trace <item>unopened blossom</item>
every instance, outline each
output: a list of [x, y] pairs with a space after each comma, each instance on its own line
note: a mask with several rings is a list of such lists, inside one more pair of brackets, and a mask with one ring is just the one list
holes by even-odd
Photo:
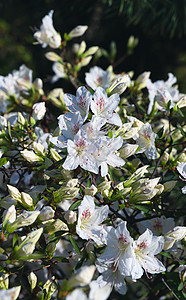
[[85, 80], [88, 86], [94, 90], [96, 90], [96, 88], [100, 86], [101, 87], [104, 89], [106, 89], [109, 85], [111, 78], [111, 74], [109, 71], [105, 71], [101, 68], [97, 66], [90, 68], [89, 72], [85, 73]]
[[166, 270], [164, 266], [155, 256], [156, 255], [161, 252], [164, 246], [164, 239], [162, 236], [156, 237], [158, 236], [153, 236], [153, 234], [148, 228], [135, 242], [134, 240], [133, 247], [135, 255], [134, 257], [133, 255], [133, 260], [132, 264], [131, 273], [132, 279], [138, 279], [142, 277], [144, 271], [150, 273], [150, 274], [154, 274], [162, 272]]
[[40, 161], [42, 160], [39, 156], [34, 153], [34, 151], [25, 149], [26, 150], [20, 151], [21, 155], [25, 158], [24, 159], [31, 163], [34, 162]]
[[[180, 162], [182, 163], [178, 163], [180, 164], [176, 167], [177, 169], [184, 181], [186, 180], [186, 162]], [[186, 187], [185, 185], [182, 189], [182, 193], [185, 194], [186, 194]]]
[[146, 87], [147, 81], [148, 80], [150, 76], [150, 72], [144, 72], [138, 76], [135, 82], [140, 90]]
[[164, 246], [164, 250], [166, 250], [172, 248], [172, 246], [173, 246], [175, 242], [182, 240], [186, 235], [186, 227], [184, 226], [177, 226], [175, 227], [170, 231], [164, 235], [165, 242]]
[[90, 282], [89, 287], [90, 285], [89, 300], [104, 300], [108, 299], [109, 296], [112, 290], [112, 286], [109, 284], [105, 284], [105, 285], [101, 287], [97, 281], [95, 280], [94, 280]]
[[86, 120], [88, 116], [89, 108], [92, 97], [91, 93], [83, 86], [82, 86], [78, 88], [76, 92], [76, 96], [75, 96], [71, 94], [65, 94], [64, 96], [64, 100], [65, 104], [71, 112], [75, 112], [79, 111], [84, 122]]
[[91, 109], [94, 115], [98, 116], [106, 120], [108, 123], [113, 124], [118, 126], [122, 126], [122, 123], [120, 118], [118, 114], [114, 112], [118, 106], [120, 101], [119, 95], [118, 94], [114, 94], [109, 97], [108, 97], [106, 92], [105, 91], [102, 87], [98, 87], [93, 95], [93, 99], [91, 101]]
[[63, 64], [62, 64], [59, 62], [54, 62], [53, 67], [52, 65], [52, 69], [55, 74], [54, 76], [53, 74], [52, 81], [51, 79], [52, 83], [54, 83], [60, 79], [61, 78], [66, 78], [67, 76], [65, 72], [65, 68], [64, 68]]
[[16, 300], [19, 296], [21, 290], [21, 286], [16, 286], [18, 287], [13, 287], [9, 289], [5, 290], [4, 289], [0, 290], [0, 298], [6, 300]]
[[91, 266], [83, 266], [79, 269], [72, 275], [68, 281], [68, 286], [72, 288], [72, 287], [83, 286], [88, 285], [91, 281], [96, 269], [97, 268], [93, 265], [89, 265]]
[[42, 24], [39, 31], [37, 31], [34, 33], [34, 37], [38, 42], [38, 43], [42, 45], [43, 48], [47, 47], [48, 45], [52, 48], [59, 48], [59, 47], [61, 44], [61, 38], [60, 34], [57, 33], [53, 26], [53, 19], [52, 21], [53, 12], [55, 11], [51, 10], [48, 15], [45, 16], [42, 20]]
[[111, 85], [110, 87], [109, 85], [108, 92], [109, 94], [113, 94], [116, 93], [120, 95], [123, 93], [130, 84], [131, 82], [130, 78], [128, 74], [124, 74], [123, 76], [119, 76], [115, 79]]
[[87, 239], [85, 240], [91, 239], [95, 241], [96, 243], [101, 244], [104, 242], [104, 235], [105, 233], [101, 224], [107, 217], [109, 210], [109, 209], [107, 205], [100, 207], [96, 207], [94, 202], [94, 198], [86, 195], [83, 199], [79, 207], [78, 208], [78, 219], [76, 229], [77, 234], [83, 239]]
[[156, 148], [154, 144], [156, 136], [156, 135], [152, 130], [151, 124], [147, 123], [145, 124], [144, 124], [138, 132], [133, 138], [136, 142], [141, 148], [138, 152], [138, 153], [142, 153], [144, 152], [148, 159], [156, 159], [157, 157], [157, 152]]
[[44, 102], [40, 102], [33, 105], [33, 111], [32, 116], [35, 120], [39, 120], [43, 119], [44, 116], [46, 112], [46, 107]]
[[72, 29], [68, 35], [71, 39], [77, 37], [82, 36], [88, 28], [88, 26], [86, 25], [80, 25], [76, 26], [73, 30]]
[[104, 264], [108, 265], [113, 264], [114, 271], [118, 270], [124, 276], [130, 276], [131, 274], [131, 270], [134, 253], [133, 246], [132, 247], [133, 241], [131, 237], [129, 232], [126, 227], [126, 222], [124, 221], [120, 223], [116, 229], [112, 226], [108, 226], [106, 229], [107, 234], [106, 237], [106, 242], [107, 246], [105, 250], [100, 256], [98, 259], [98, 262]]
[[172, 101], [177, 102], [179, 99], [179, 92], [173, 85], [175, 84], [177, 80], [175, 76], [171, 73], [168, 73], [168, 79], [167, 81], [159, 80], [153, 83], [150, 78], [149, 80], [148, 78], [146, 86], [148, 90], [149, 94], [149, 102], [150, 100], [149, 106], [147, 112], [149, 114], [151, 113], [154, 103], [155, 96], [157, 95], [157, 91], [166, 90], [169, 92], [172, 98]]

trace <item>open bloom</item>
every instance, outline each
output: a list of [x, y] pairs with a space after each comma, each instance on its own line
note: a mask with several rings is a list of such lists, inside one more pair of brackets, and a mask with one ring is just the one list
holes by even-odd
[[102, 225], [101, 224], [107, 217], [109, 210], [108, 206], [106, 205], [102, 207], [97, 208], [95, 207], [94, 198], [90, 196], [84, 196], [83, 200], [78, 208], [78, 220], [77, 224], [76, 229], [77, 234], [83, 239], [87, 239], [85, 240], [91, 239], [95, 241], [96, 243], [101, 244], [104, 242], [104, 236], [105, 232]]
[[65, 94], [64, 96], [64, 100], [65, 104], [71, 112], [75, 112], [79, 111], [84, 121], [87, 119], [89, 110], [90, 102], [92, 98], [92, 97], [91, 93], [84, 87], [82, 86], [78, 88], [76, 92], [76, 96], [75, 96], [71, 94]]
[[162, 236], [156, 237], [158, 236], [153, 236], [153, 233], [148, 229], [137, 239], [139, 240], [134, 241], [133, 245], [135, 256], [133, 256], [133, 260], [131, 272], [132, 279], [140, 279], [143, 274], [144, 270], [146, 271], [144, 272], [149, 272], [150, 274], [154, 274], [162, 272], [166, 270], [163, 264], [154, 256], [162, 251], [164, 244], [164, 239]]
[[138, 132], [133, 138], [136, 142], [142, 149], [141, 149], [137, 152], [140, 153], [144, 152], [148, 159], [156, 159], [157, 157], [157, 153], [156, 148], [154, 144], [156, 136], [156, 135], [152, 130], [151, 126], [149, 123], [145, 123]]
[[53, 26], [53, 19], [52, 21], [53, 12], [55, 11], [51, 10], [48, 15], [45, 16], [42, 20], [42, 24], [39, 31], [35, 32], [34, 34], [34, 38], [36, 38], [39, 44], [40, 43], [44, 49], [46, 47], [49, 45], [52, 48], [57, 48], [60, 46], [61, 42], [61, 38], [60, 34], [57, 33]]
[[114, 94], [109, 97], [107, 97], [107, 93], [105, 91], [102, 87], [98, 87], [95, 92], [91, 101], [91, 109], [94, 114], [106, 120], [106, 122], [119, 126], [122, 126], [122, 123], [120, 118], [118, 114], [114, 112], [116, 108], [117, 108], [120, 101], [119, 95], [118, 94]]
[[92, 68], [90, 68], [89, 72], [85, 73], [85, 80], [88, 86], [92, 88], [93, 90], [97, 90], [95, 89], [100, 86], [101, 87], [104, 89], [106, 89], [109, 85], [111, 79], [111, 75], [109, 71], [105, 71], [101, 68], [96, 66]]
[[134, 251], [132, 246], [133, 242], [133, 240], [131, 237], [129, 232], [126, 227], [126, 222], [121, 222], [116, 229], [109, 225], [106, 229], [107, 234], [106, 236], [106, 240], [107, 246], [105, 250], [98, 259], [98, 262], [101, 263], [108, 265], [113, 264], [114, 269], [115, 271], [118, 269], [122, 275], [127, 276], [131, 276], [132, 258], [134, 255]]

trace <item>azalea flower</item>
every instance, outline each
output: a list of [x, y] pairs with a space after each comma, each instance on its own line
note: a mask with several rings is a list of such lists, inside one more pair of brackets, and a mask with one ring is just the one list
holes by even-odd
[[155, 257], [153, 256], [161, 252], [164, 246], [164, 239], [162, 236], [156, 237], [158, 236], [153, 236], [153, 234], [148, 228], [137, 240], [133, 242], [133, 247], [135, 255], [134, 257], [133, 255], [133, 261], [132, 265], [131, 272], [132, 279], [138, 279], [142, 277], [144, 271], [153, 274], [159, 273], [165, 271], [166, 269], [162, 263]]
[[64, 97], [64, 101], [66, 105], [71, 112], [75, 112], [79, 111], [84, 122], [87, 119], [89, 110], [90, 102], [92, 98], [92, 96], [90, 92], [84, 87], [82, 86], [83, 87], [79, 87], [76, 92], [76, 96], [69, 94], [65, 94]]
[[57, 33], [53, 26], [53, 19], [52, 21], [53, 12], [55, 11], [51, 10], [48, 15], [45, 16], [42, 20], [42, 24], [39, 31], [35, 32], [34, 34], [34, 38], [41, 44], [43, 48], [47, 47], [48, 45], [52, 48], [58, 48], [61, 44], [61, 38], [60, 34]]
[[156, 148], [154, 144], [156, 136], [156, 135], [152, 130], [152, 128], [150, 124], [149, 123], [145, 123], [133, 138], [136, 142], [142, 149], [141, 149], [136, 153], [142, 153], [144, 152], [148, 159], [156, 159], [157, 157], [157, 153]]
[[94, 240], [96, 243], [101, 244], [104, 242], [104, 238], [105, 232], [103, 228], [103, 225], [99, 225], [106, 219], [108, 215], [109, 209], [107, 205], [100, 207], [99, 208], [95, 206], [94, 199], [93, 197], [85, 195], [79, 207], [78, 208], [78, 220], [77, 224], [76, 229], [77, 234], [83, 239], [89, 240], [90, 239]]
[[175, 224], [175, 222], [173, 218], [166, 218], [165, 216], [161, 216], [161, 217], [154, 218], [150, 220], [147, 220], [142, 222], [138, 222], [137, 224], [141, 234], [142, 233], [148, 228], [153, 232], [153, 234], [160, 235], [165, 234], [169, 231], [174, 228]]
[[97, 270], [100, 272], [98, 273], [103, 273], [97, 278], [97, 282], [101, 288], [109, 284], [113, 289], [113, 286], [115, 290], [119, 293], [123, 295], [126, 294], [127, 290], [127, 286], [123, 275], [121, 275], [120, 271], [117, 269], [116, 271], [113, 263], [109, 264], [96, 264]]
[[96, 88], [100, 86], [101, 87], [104, 89], [106, 89], [109, 85], [111, 79], [111, 75], [109, 71], [105, 71], [101, 68], [97, 66], [90, 68], [89, 72], [87, 73], [85, 73], [85, 80], [88, 86], [94, 90], [96, 90]]
[[112, 139], [108, 137], [104, 136], [97, 141], [95, 145], [96, 145], [97, 150], [92, 154], [96, 160], [99, 167], [100, 165], [101, 169], [101, 176], [103, 177], [107, 175], [108, 173], [108, 165], [112, 166], [113, 167], [119, 167], [125, 164], [125, 162], [122, 158], [117, 155], [117, 150], [120, 149], [123, 143], [123, 139], [121, 137], [113, 138]]
[[107, 246], [105, 250], [100, 256], [98, 259], [98, 262], [101, 263], [108, 265], [113, 264], [114, 270], [119, 270], [120, 273], [124, 276], [130, 276], [131, 274], [131, 269], [133, 260], [134, 252], [132, 245], [133, 245], [133, 240], [131, 237], [129, 232], [126, 227], [126, 223], [125, 221], [120, 223], [116, 229], [111, 226], [109, 226], [105, 229], [107, 233], [106, 236], [106, 240]]
[[90, 288], [89, 296], [89, 300], [104, 300], [108, 299], [109, 296], [112, 290], [112, 286], [111, 288], [110, 284], [107, 284], [102, 287], [99, 284], [95, 279], [94, 281], [93, 281], [89, 284]]
[[35, 120], [39, 120], [43, 119], [44, 115], [45, 115], [46, 111], [45, 103], [44, 102], [40, 102], [33, 105], [33, 112], [32, 116]]
[[[178, 171], [183, 178], [184, 182], [186, 179], [186, 162], [180, 162], [182, 163], [178, 163], [180, 164], [176, 167]], [[186, 194], [186, 187], [185, 185], [182, 189], [182, 193], [185, 194]]]
[[117, 108], [120, 101], [119, 95], [118, 94], [114, 94], [109, 97], [107, 97], [107, 93], [105, 91], [102, 87], [98, 87], [93, 95], [93, 99], [91, 101], [91, 109], [94, 114], [95, 115], [100, 117], [106, 120], [108, 123], [113, 124], [118, 126], [122, 126], [122, 123], [120, 118], [118, 114], [113, 111]]
[[55, 145], [60, 148], [64, 148], [68, 145], [67, 144], [68, 139], [74, 140], [74, 136], [77, 134], [83, 123], [83, 120], [79, 112], [78, 111], [74, 113], [69, 112], [63, 115], [60, 115], [58, 118], [59, 121], [58, 124], [62, 134], [61, 136], [50, 138], [50, 141]]
[[149, 114], [151, 113], [154, 103], [155, 96], [157, 95], [157, 91], [167, 90], [170, 93], [171, 97], [172, 101], [177, 102], [179, 99], [179, 91], [174, 87], [173, 86], [176, 82], [177, 80], [175, 76], [171, 73], [168, 73], [168, 79], [167, 81], [159, 80], [153, 83], [152, 83], [151, 79], [148, 79], [146, 85], [147, 88], [149, 93], [149, 99], [150, 101], [149, 106], [147, 112]]
[[63, 168], [67, 170], [72, 170], [76, 169], [79, 165], [84, 169], [94, 173], [98, 174], [98, 166], [96, 161], [93, 155], [96, 149], [89, 139], [87, 134], [84, 130], [80, 129], [74, 138], [74, 141], [68, 139], [67, 143], [67, 147], [68, 155], [63, 165]]

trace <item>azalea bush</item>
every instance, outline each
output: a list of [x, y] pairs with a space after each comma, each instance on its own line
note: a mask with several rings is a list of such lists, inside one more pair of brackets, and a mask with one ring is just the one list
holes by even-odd
[[[89, 27], [79, 25], [67, 33], [59, 34], [55, 29], [53, 23], [53, 10], [43, 18], [40, 28], [34, 34], [36, 46], [46, 48], [45, 57], [50, 61], [54, 74], [51, 80], [56, 85], [61, 79], [59, 87], [50, 90], [46, 89], [41, 78], [33, 78], [32, 70], [24, 65], [4, 77], [0, 76], [0, 145], [1, 213], [0, 254], [1, 263], [0, 296], [9, 299], [91, 299], [182, 299], [186, 298], [185, 278], [186, 266], [184, 249], [186, 230], [184, 223], [185, 209], [184, 202], [186, 171], [186, 159], [185, 144], [186, 128], [184, 116], [186, 104], [186, 96], [180, 92], [176, 84], [177, 80], [172, 73], [168, 73], [168, 79], [151, 82], [150, 71], [146, 71], [136, 78], [134, 72], [115, 74], [111, 63], [115, 58], [114, 45], [111, 52], [94, 45], [87, 47], [86, 42], [74, 43], [72, 39], [82, 37]], [[130, 36], [126, 51], [130, 56], [138, 40]], [[105, 71], [98, 63], [101, 56], [107, 59], [108, 67]], [[71, 91], [64, 91], [62, 84], [68, 80]]]

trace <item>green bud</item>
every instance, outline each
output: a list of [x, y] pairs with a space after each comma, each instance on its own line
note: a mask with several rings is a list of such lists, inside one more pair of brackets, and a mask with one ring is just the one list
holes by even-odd
[[33, 149], [34, 151], [43, 155], [45, 154], [45, 149], [43, 145], [34, 141], [32, 145], [33, 145]]
[[60, 155], [59, 155], [55, 149], [51, 148], [50, 151], [50, 153], [52, 157], [55, 161], [58, 161], [62, 159]]
[[46, 227], [45, 232], [49, 233], [47, 234], [52, 234], [58, 231], [68, 231], [68, 227], [64, 222], [59, 219], [57, 219], [53, 221], [47, 226]]
[[49, 52], [45, 53], [45, 57], [50, 61], [57, 62], [58, 61], [62, 62], [62, 58], [54, 52], [50, 51], [52, 52]]
[[95, 185], [92, 184], [90, 187], [86, 187], [84, 191], [85, 191], [85, 195], [87, 195], [94, 196], [97, 192], [97, 187], [96, 189]]
[[54, 198], [54, 202], [58, 203], [64, 200], [70, 200], [76, 197], [79, 191], [79, 188], [72, 187], [68, 187], [68, 186], [66, 187], [62, 187], [58, 190], [54, 192], [53, 191]]
[[28, 280], [31, 287], [32, 292], [36, 286], [37, 282], [37, 275], [36, 277], [35, 273], [31, 272], [28, 277]]
[[9, 275], [7, 274], [2, 274], [0, 277], [0, 289], [2, 289], [7, 290], [9, 286]]

